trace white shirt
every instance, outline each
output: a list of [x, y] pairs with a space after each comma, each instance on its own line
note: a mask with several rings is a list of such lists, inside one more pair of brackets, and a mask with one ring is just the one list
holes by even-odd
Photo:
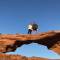
[[28, 25], [28, 29], [31, 29], [32, 31], [32, 25], [30, 25], [32, 24]]

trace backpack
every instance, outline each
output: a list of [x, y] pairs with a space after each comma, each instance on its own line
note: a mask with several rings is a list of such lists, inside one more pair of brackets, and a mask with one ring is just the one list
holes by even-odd
[[32, 28], [33, 30], [37, 30], [38, 29], [38, 25], [36, 24], [32, 24]]

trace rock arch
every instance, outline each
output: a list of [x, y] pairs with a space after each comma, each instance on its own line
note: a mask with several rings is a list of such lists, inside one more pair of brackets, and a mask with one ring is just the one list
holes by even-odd
[[60, 31], [50, 31], [46, 32], [40, 33], [34, 35], [32, 34], [0, 34], [0, 52], [4, 52], [3, 53], [11, 51], [15, 51], [16, 49], [17, 48], [23, 45], [24, 44], [29, 44], [33, 42], [36, 43], [44, 45], [48, 47], [48, 49], [51, 49], [56, 52], [60, 54]]

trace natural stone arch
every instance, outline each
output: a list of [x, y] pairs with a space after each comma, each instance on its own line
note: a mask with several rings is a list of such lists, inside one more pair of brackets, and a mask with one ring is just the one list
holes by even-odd
[[60, 47], [60, 32], [54, 31], [48, 31], [50, 32], [46, 32], [33, 35], [31, 34], [1, 34], [0, 37], [0, 52], [6, 52], [15, 51], [16, 49], [17, 48], [23, 45], [24, 44], [29, 44], [33, 42], [36, 43], [44, 45], [48, 47], [48, 49], [52, 49], [54, 51], [58, 53], [60, 53], [60, 49], [59, 51]]

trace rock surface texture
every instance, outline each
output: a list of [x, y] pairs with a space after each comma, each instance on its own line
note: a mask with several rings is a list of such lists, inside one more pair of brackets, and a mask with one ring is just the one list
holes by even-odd
[[48, 47], [48, 49], [50, 49], [58, 53], [59, 55], [60, 53], [60, 31], [47, 31], [49, 32], [45, 32], [37, 34], [33, 35], [35, 34], [0, 34], [0, 52], [5, 53], [6, 52], [15, 51], [16, 49], [24, 44], [29, 44], [33, 42], [36, 43], [44, 45]]
[[27, 57], [19, 55], [12, 55], [4, 54], [0, 54], [0, 60], [60, 60], [60, 59], [50, 59], [37, 57]]

